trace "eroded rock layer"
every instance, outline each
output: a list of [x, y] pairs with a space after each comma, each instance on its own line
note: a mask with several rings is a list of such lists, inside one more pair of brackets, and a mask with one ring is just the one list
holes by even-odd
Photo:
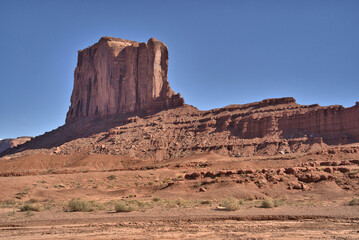
[[[301, 105], [296, 103], [293, 98], [282, 98], [280, 99], [269, 99], [259, 102], [242, 105], [231, 105], [223, 108], [206, 111], [202, 111], [187, 105], [143, 117], [132, 117], [119, 120], [112, 119], [93, 121], [77, 121], [45, 134], [22, 146], [18, 151], [43, 148], [41, 152], [63, 155], [101, 153], [126, 156], [141, 159], [164, 160], [211, 152], [231, 157], [250, 156], [264, 156], [280, 154], [300, 153], [325, 150], [330, 145], [346, 144], [359, 142], [359, 104], [349, 108], [338, 106]], [[359, 151], [357, 146], [347, 151]]]
[[147, 43], [141, 43], [117, 38], [107, 37], [102, 37], [99, 42], [90, 47], [78, 52], [78, 63], [75, 70], [74, 83], [74, 87], [71, 99], [71, 105], [66, 117], [66, 124], [81, 119], [87, 118], [91, 119], [100, 118], [111, 116], [139, 113], [153, 113], [162, 110], [177, 107], [184, 104], [183, 99], [171, 89], [167, 80], [168, 62], [168, 50], [164, 43], [152, 38]]

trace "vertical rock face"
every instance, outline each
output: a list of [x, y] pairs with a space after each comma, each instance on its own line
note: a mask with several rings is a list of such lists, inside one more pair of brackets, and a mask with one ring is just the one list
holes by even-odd
[[148, 43], [140, 43], [133, 41], [109, 37], [102, 37], [97, 44], [78, 52], [78, 63], [75, 71], [73, 92], [71, 98], [71, 105], [67, 114], [66, 123], [72, 122], [82, 118], [100, 118], [125, 114], [150, 113], [184, 105], [184, 100], [171, 89], [167, 80], [168, 62], [168, 50], [164, 43], [152, 38], [148, 40]]

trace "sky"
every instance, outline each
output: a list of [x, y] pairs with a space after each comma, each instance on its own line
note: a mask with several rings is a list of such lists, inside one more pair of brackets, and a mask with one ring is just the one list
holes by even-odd
[[346, 107], [353, 106], [359, 99], [359, 0], [180, 0], [114, 0], [94, 0], [41, 0], [0, 0], [0, 139], [22, 136], [37, 136], [63, 125], [70, 103], [78, 51], [96, 43], [103, 36], [109, 36], [144, 42], [153, 37], [165, 43], [169, 49], [169, 81], [172, 89], [182, 94], [186, 103], [203, 110], [222, 107], [232, 104], [242, 104], [259, 101], [267, 98], [294, 97], [299, 104], [342, 105]]

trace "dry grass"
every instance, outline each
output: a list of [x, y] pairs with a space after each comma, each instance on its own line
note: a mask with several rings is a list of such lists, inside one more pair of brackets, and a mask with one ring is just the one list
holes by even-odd
[[67, 208], [66, 210], [72, 212], [89, 212], [94, 211], [94, 206], [93, 202], [86, 201], [79, 199], [72, 198], [68, 203]]
[[122, 201], [115, 204], [115, 211], [118, 212], [130, 212], [139, 210], [139, 205], [134, 202], [128, 202]]
[[282, 200], [272, 199], [266, 199], [262, 201], [261, 206], [263, 208], [270, 208], [277, 207], [283, 204], [283, 201]]
[[40, 207], [39, 206], [27, 203], [25, 204], [21, 207], [20, 206], [20, 211], [28, 211], [26, 212], [31, 211], [35, 211], [39, 212], [40, 211]]
[[234, 211], [238, 210], [243, 203], [241, 202], [243, 201], [238, 201], [237, 199], [233, 198], [228, 198], [224, 200], [220, 205], [220, 206], [225, 208], [225, 210], [230, 211]]
[[349, 206], [355, 206], [359, 205], [359, 198], [354, 198], [350, 201], [349, 201], [348, 205], [349, 203]]

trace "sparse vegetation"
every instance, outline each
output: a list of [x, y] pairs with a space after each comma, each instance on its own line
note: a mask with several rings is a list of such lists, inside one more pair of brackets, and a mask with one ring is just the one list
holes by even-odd
[[32, 198], [26, 202], [30, 204], [31, 204], [39, 202], [37, 201], [39, 200]]
[[188, 208], [190, 206], [190, 202], [185, 200], [181, 198], [179, 198], [175, 200], [175, 204], [179, 207], [183, 207]]
[[266, 208], [272, 208], [274, 207], [274, 203], [272, 199], [266, 199], [262, 201], [261, 206], [261, 207]]
[[27, 211], [26, 213], [26, 217], [30, 217], [34, 216], [34, 215], [33, 211]]
[[201, 205], [212, 205], [212, 202], [214, 201], [210, 200], [201, 200], [199, 201]]
[[16, 196], [14, 196], [18, 199], [21, 199], [28, 194], [28, 190], [24, 189], [23, 191], [16, 193]]
[[15, 207], [18, 203], [18, 202], [12, 199], [8, 200], [7, 200], [0, 202], [0, 208], [10, 208]]
[[25, 204], [21, 207], [20, 206], [20, 211], [38, 211], [36, 212], [40, 211], [40, 207], [39, 206], [27, 203]]
[[89, 212], [94, 211], [94, 206], [93, 202], [85, 201], [80, 199], [76, 199], [74, 198], [69, 201], [67, 207], [69, 208], [65, 210], [67, 210], [71, 212], [77, 212], [75, 211], [84, 212]]
[[13, 211], [8, 213], [8, 216], [13, 216], [17, 213], [16, 212], [14, 208]]
[[349, 206], [355, 206], [359, 205], [359, 198], [354, 198], [350, 201], [349, 202]]
[[222, 208], [223, 206], [225, 210], [230, 211], [235, 211], [239, 209], [241, 204], [242, 204], [242, 200], [241, 202], [236, 199], [231, 197], [232, 198], [228, 198], [223, 201], [220, 205]]
[[277, 207], [283, 204], [283, 200], [271, 199], [266, 199], [262, 201], [261, 206], [261, 207], [266, 208], [270, 208]]
[[117, 177], [114, 175], [110, 175], [106, 178], [109, 180], [115, 180]]
[[159, 202], [161, 200], [160, 197], [156, 196], [151, 200], [154, 202]]
[[138, 204], [137, 204], [134, 202], [128, 202], [122, 201], [115, 204], [115, 211], [118, 212], [128, 212], [137, 211], [139, 208]]

